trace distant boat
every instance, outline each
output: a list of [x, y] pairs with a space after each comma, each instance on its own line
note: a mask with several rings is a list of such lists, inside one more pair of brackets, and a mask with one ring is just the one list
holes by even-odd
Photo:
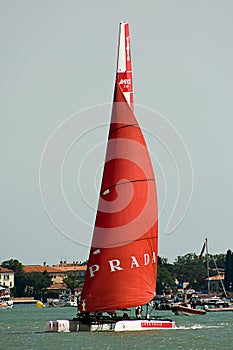
[[44, 306], [46, 307], [77, 307], [78, 305], [77, 301], [77, 297], [73, 295], [69, 294], [68, 294], [60, 296], [58, 299], [49, 298], [47, 301], [47, 305]]
[[4, 302], [3, 303], [0, 299], [0, 310], [7, 309], [11, 309], [13, 306], [14, 305], [10, 305]]
[[227, 299], [214, 296], [216, 297], [202, 299], [202, 306], [203, 304], [207, 312], [226, 312], [233, 311], [233, 306]]
[[77, 297], [72, 297], [74, 296], [67, 298], [64, 303], [64, 306], [67, 307], [78, 307]]
[[172, 306], [172, 312], [176, 314], [177, 315], [204, 315], [206, 314], [206, 310], [200, 309], [195, 309], [187, 306], [177, 305], [179, 304]]
[[[158, 249], [158, 215], [155, 179], [151, 162], [144, 138], [133, 111], [133, 99], [132, 74], [129, 29], [128, 23], [121, 22], [120, 27], [116, 78], [112, 112], [108, 141], [105, 165], [103, 175], [98, 208], [86, 276], [78, 310], [78, 316], [72, 320], [65, 320], [49, 321], [46, 325], [46, 331], [101, 331], [105, 330], [124, 331], [143, 331], [175, 328], [175, 321], [151, 318], [148, 312], [148, 303], [155, 297]], [[138, 313], [137, 317], [129, 315], [129, 309], [145, 305], [143, 314]]]
[[225, 307], [209, 308], [206, 310], [209, 312], [233, 312], [233, 307], [231, 306], [227, 306]]
[[5, 287], [0, 286], [0, 309], [11, 309], [13, 306], [13, 300], [12, 300], [9, 292], [7, 288]]
[[[207, 279], [207, 287], [208, 295], [211, 291], [210, 284], [211, 278], [209, 272], [210, 272], [209, 263], [209, 257], [208, 246], [208, 242], [207, 238], [206, 238], [203, 245], [200, 255], [199, 254], [199, 259], [201, 259], [205, 251], [206, 253], [206, 261]], [[224, 292], [225, 297], [228, 298], [226, 290], [222, 279], [220, 279], [220, 281], [222, 288]], [[214, 257], [212, 257], [215, 267], [218, 273], [218, 275], [220, 275], [218, 267], [216, 261]]]

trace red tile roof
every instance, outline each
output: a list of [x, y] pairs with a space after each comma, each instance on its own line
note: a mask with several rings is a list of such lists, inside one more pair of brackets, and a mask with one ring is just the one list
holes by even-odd
[[83, 266], [75, 265], [67, 264], [67, 266], [61, 265], [63, 264], [59, 264], [54, 266], [65, 272], [71, 271], [69, 272], [76, 271], [86, 271], [87, 267], [88, 266]]
[[0, 273], [14, 273], [14, 271], [0, 266]]
[[64, 273], [64, 271], [58, 268], [48, 266], [34, 265], [27, 265], [22, 267], [25, 273], [36, 272], [44, 273], [42, 272], [47, 271], [49, 273]]
[[46, 288], [48, 290], [54, 290], [67, 289], [67, 285], [64, 283], [57, 283], [53, 284]]
[[61, 269], [65, 271], [86, 271], [87, 267], [86, 265], [81, 265], [78, 263], [58, 263], [60, 264], [53, 265], [53, 267]]
[[[224, 280], [224, 275], [215, 275], [217, 276], [213, 276], [209, 278], [210, 281], [217, 281]], [[208, 280], [209, 279], [207, 278], [204, 280]]]

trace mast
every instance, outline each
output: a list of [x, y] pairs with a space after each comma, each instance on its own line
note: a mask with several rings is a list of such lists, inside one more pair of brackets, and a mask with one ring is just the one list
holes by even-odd
[[208, 283], [207, 287], [208, 293], [209, 295], [210, 289], [210, 282], [209, 267], [209, 256], [208, 249], [207, 238], [205, 239], [206, 249], [207, 265], [207, 275]]

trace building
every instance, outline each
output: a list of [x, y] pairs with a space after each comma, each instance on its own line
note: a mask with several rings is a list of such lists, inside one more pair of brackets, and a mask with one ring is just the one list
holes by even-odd
[[14, 271], [0, 266], [0, 285], [4, 287], [10, 288], [10, 289], [14, 287]]
[[23, 266], [23, 269], [25, 273], [35, 272], [39, 272], [42, 273], [46, 270], [51, 278], [52, 284], [62, 284], [64, 279], [68, 276], [68, 273], [72, 273], [76, 275], [78, 280], [83, 281], [84, 281], [86, 273], [87, 266], [83, 266], [77, 263], [61, 263], [53, 266], [39, 265], [27, 265]]
[[27, 273], [37, 272], [42, 273], [46, 271], [49, 275], [51, 278], [52, 284], [59, 284], [63, 283], [63, 279], [66, 278], [67, 274], [66, 272], [58, 268], [53, 267], [49, 266], [35, 265], [24, 265], [23, 268], [24, 272]]
[[47, 292], [56, 292], [58, 296], [63, 296], [61, 295], [69, 294], [71, 291], [70, 290], [65, 283], [55, 283], [46, 288]]
[[[224, 277], [224, 273], [220, 273], [220, 274], [215, 276], [209, 277], [209, 284], [210, 288], [209, 292], [211, 293], [215, 293], [222, 292], [223, 290]], [[208, 278], [205, 278], [206, 282], [208, 282]]]
[[68, 274], [68, 273], [72, 273], [76, 275], [78, 280], [83, 281], [84, 281], [86, 273], [87, 267], [86, 265], [81, 265], [78, 263], [67, 263], [63, 262], [65, 263], [60, 263], [52, 267], [57, 268], [59, 269], [65, 273]]

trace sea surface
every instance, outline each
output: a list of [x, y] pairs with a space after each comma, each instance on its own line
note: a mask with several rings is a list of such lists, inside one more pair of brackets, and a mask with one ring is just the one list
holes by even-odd
[[142, 350], [159, 349], [174, 350], [178, 349], [187, 350], [227, 350], [233, 349], [233, 312], [208, 313], [204, 316], [195, 315], [185, 316], [174, 316], [171, 311], [159, 311], [158, 315], [171, 318], [176, 321], [177, 329], [169, 330], [150, 331], [121, 333], [108, 332], [100, 333], [82, 332], [78, 333], [45, 333], [45, 325], [47, 321], [59, 319], [72, 319], [76, 314], [76, 308], [70, 307], [47, 308], [37, 309], [34, 303], [30, 305], [14, 305], [13, 309], [5, 310], [0, 310], [0, 349], [4, 350], [8, 349], [39, 350], [49, 349], [54, 350], [64, 349], [69, 350], [73, 349], [82, 350], [92, 349], [105, 350], [119, 349], [124, 350]]

